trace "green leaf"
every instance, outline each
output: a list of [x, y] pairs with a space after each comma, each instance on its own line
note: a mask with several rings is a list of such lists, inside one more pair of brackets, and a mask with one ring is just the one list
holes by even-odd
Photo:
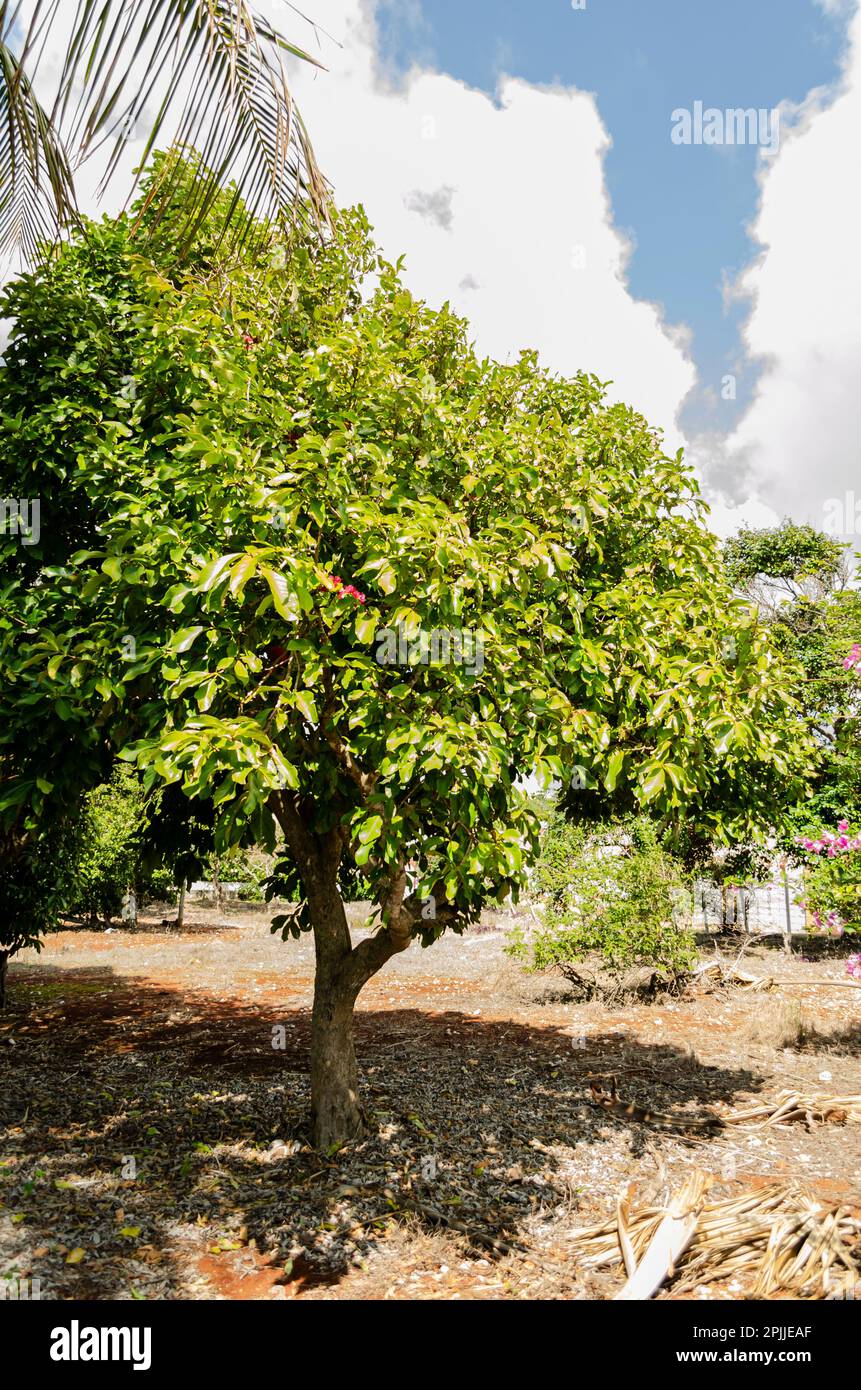
[[268, 567], [263, 567], [260, 572], [265, 579], [272, 595], [273, 604], [279, 615], [287, 621], [293, 623], [297, 622], [300, 616], [300, 606], [298, 598], [289, 586], [285, 577], [278, 572]]
[[167, 647], [170, 652], [180, 654], [188, 651], [204, 628], [201, 624], [180, 630], [171, 637]]
[[198, 576], [196, 583], [196, 587], [204, 592], [212, 590], [236, 558], [238, 553], [234, 552], [226, 555], [216, 557], [205, 566]]
[[666, 780], [665, 772], [663, 767], [657, 767], [641, 784], [642, 797], [646, 801], [652, 800], [659, 795], [664, 788]]
[[300, 691], [293, 694], [293, 699], [296, 706], [304, 716], [308, 722], [316, 725], [318, 722], [318, 716], [313, 694], [309, 691]]
[[373, 614], [367, 613], [360, 613], [357, 617], [355, 623], [355, 631], [357, 639], [362, 643], [366, 645], [372, 643], [378, 627], [378, 620]]
[[234, 597], [241, 600], [245, 587], [256, 571], [258, 562], [257, 554], [247, 554], [232, 567], [229, 585], [229, 590]]
[[397, 586], [397, 579], [393, 567], [386, 561], [376, 574], [376, 582], [380, 589], [387, 595], [393, 593]]
[[616, 750], [611, 756], [608, 766], [608, 771], [603, 784], [610, 793], [615, 789], [620, 774], [625, 762], [626, 753], [622, 750]]
[[122, 579], [123, 567], [121, 559], [116, 556], [110, 556], [101, 564], [101, 570], [117, 583]]

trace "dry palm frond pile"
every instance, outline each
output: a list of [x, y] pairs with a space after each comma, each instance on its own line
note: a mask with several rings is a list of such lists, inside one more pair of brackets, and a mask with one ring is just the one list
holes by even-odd
[[811, 1127], [816, 1124], [832, 1124], [861, 1123], [861, 1095], [831, 1095], [820, 1093], [806, 1095], [797, 1091], [783, 1090], [771, 1101], [731, 1112], [721, 1117], [724, 1125], [749, 1125], [757, 1129], [784, 1125], [801, 1121]]
[[819, 987], [861, 990], [861, 982], [854, 980], [822, 978], [780, 978], [768, 975], [754, 976], [738, 968], [736, 964], [728, 965], [722, 961], [710, 961], [689, 973], [684, 979], [685, 987], [695, 993], [711, 993], [719, 987], [737, 986], [741, 990], [753, 993], [767, 993], [780, 988], [804, 988]]
[[666, 1207], [646, 1206], [632, 1212], [619, 1202], [615, 1219], [573, 1233], [574, 1255], [588, 1268], [623, 1263], [629, 1277], [616, 1299], [650, 1298], [665, 1281], [671, 1281], [673, 1293], [689, 1292], [701, 1285], [729, 1279], [745, 1281], [745, 1297], [765, 1297], [785, 1294], [812, 1299], [850, 1297], [861, 1285], [861, 1223], [847, 1206], [823, 1203], [796, 1185], [783, 1185], [712, 1202], [705, 1197], [713, 1179], [699, 1171], [689, 1177]]
[[717, 987], [735, 985], [751, 992], [768, 992], [776, 986], [772, 977], [756, 977], [739, 970], [734, 966], [726, 966], [723, 962], [713, 961], [699, 967], [690, 974], [687, 981], [688, 987], [703, 993], [710, 993]]

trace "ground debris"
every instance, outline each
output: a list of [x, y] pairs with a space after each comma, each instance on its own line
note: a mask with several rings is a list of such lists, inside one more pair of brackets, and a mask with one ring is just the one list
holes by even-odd
[[573, 1256], [588, 1267], [623, 1264], [630, 1278], [618, 1297], [628, 1297], [627, 1289], [648, 1261], [655, 1265], [642, 1296], [650, 1296], [666, 1279], [675, 1295], [713, 1281], [744, 1277], [749, 1283], [749, 1298], [783, 1295], [814, 1299], [850, 1297], [861, 1281], [861, 1219], [843, 1204], [824, 1203], [795, 1184], [776, 1184], [767, 1189], [710, 1201], [705, 1196], [714, 1179], [697, 1170], [665, 1206], [643, 1206], [633, 1210], [620, 1206], [614, 1219], [571, 1233], [570, 1242]]

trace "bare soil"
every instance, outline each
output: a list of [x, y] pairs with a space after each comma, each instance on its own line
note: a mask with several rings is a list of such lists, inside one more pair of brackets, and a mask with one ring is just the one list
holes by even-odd
[[[822, 1125], [685, 1135], [684, 1117], [716, 1113], [789, 1089], [861, 1093], [861, 992], [817, 984], [846, 979], [841, 950], [813, 959], [783, 957], [775, 941], [747, 949], [743, 969], [794, 981], [766, 995], [735, 989], [621, 1007], [572, 1002], [562, 979], [526, 975], [503, 951], [511, 917], [490, 915], [480, 929], [395, 958], [360, 996], [355, 1026], [368, 1136], [334, 1154], [318, 1155], [308, 1145], [308, 1050], [314, 950], [308, 938], [286, 944], [269, 933], [267, 908], [189, 909], [183, 933], [162, 927], [163, 908], [142, 919], [137, 932], [64, 930], [9, 965], [9, 1005], [0, 1018], [0, 1275], [40, 1279], [43, 1299], [491, 1299], [611, 1297], [621, 1283], [620, 1273], [579, 1269], [569, 1250], [573, 1230], [613, 1214], [618, 1197], [651, 1198], [675, 1188], [693, 1165], [711, 1172], [726, 1194], [789, 1177], [861, 1214], [861, 1126]], [[614, 1116], [592, 1103], [589, 1082], [614, 1077], [623, 1100], [679, 1118], [678, 1134]], [[696, 1291], [700, 1298], [744, 1298], [745, 1286], [711, 1283]]]

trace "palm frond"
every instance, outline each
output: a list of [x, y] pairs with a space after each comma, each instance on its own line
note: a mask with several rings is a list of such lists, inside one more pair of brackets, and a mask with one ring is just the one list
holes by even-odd
[[[248, 215], [268, 219], [283, 213], [325, 221], [328, 214], [328, 193], [306, 131], [292, 99], [284, 63], [289, 56], [317, 64], [315, 59], [285, 38], [241, 0], [78, 0], [78, 13], [58, 96], [57, 117], [71, 108], [78, 87], [69, 136], [86, 158], [106, 142], [113, 142], [102, 187], [112, 178], [133, 130], [148, 127], [142, 166], [169, 130], [169, 143], [199, 151], [202, 166], [211, 172], [210, 184], [193, 215], [200, 221], [225, 181], [234, 181]], [[158, 102], [155, 116], [148, 117], [149, 102]], [[49, 0], [55, 6], [69, 0]]]
[[39, 103], [19, 60], [6, 42], [6, 23], [8, 6], [4, 3], [0, 8], [0, 258], [4, 259], [20, 249], [30, 260], [36, 255], [40, 244], [54, 242], [59, 226], [76, 216], [74, 185], [68, 157], [49, 117]]
[[[318, 167], [306, 129], [292, 99], [285, 65], [290, 57], [320, 65], [253, 12], [246, 0], [79, 0], [50, 118], [36, 105], [31, 88], [52, 35], [58, 34], [61, 9], [67, 15], [72, 0], [37, 0], [25, 36], [17, 38], [16, 22], [20, 5], [0, 0], [0, 40], [5, 45], [4, 74], [9, 114], [24, 106], [28, 117], [14, 116], [17, 144], [4, 131], [9, 170], [21, 171], [14, 155], [29, 149], [24, 132], [37, 133], [46, 148], [41, 163], [48, 180], [36, 178], [36, 165], [30, 162], [30, 183], [54, 196], [58, 217], [66, 217], [72, 183], [63, 149], [76, 150], [76, 165], [102, 151], [106, 162], [100, 192], [110, 183], [131, 140], [143, 134], [142, 170], [157, 146], [197, 150], [205, 177], [192, 193], [169, 176], [149, 189], [147, 203], [167, 206], [173, 197], [182, 196], [190, 238], [226, 183], [236, 186], [231, 232], [242, 237], [255, 218], [268, 222], [281, 216], [325, 226], [329, 218], [329, 189]], [[36, 201], [21, 172], [9, 186], [5, 210], [10, 238], [16, 228], [32, 227], [36, 202], [44, 213], [47, 200]], [[5, 169], [0, 145], [0, 174]]]

